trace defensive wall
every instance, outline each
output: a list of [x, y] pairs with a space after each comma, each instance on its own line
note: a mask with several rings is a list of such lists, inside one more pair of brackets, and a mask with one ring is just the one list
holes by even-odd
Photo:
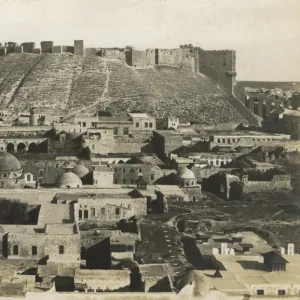
[[243, 187], [243, 192], [245, 193], [262, 191], [273, 190], [282, 190], [280, 189], [286, 190], [290, 190], [292, 189], [291, 184], [291, 176], [287, 174], [276, 174], [278, 175], [273, 175], [272, 179], [268, 181], [267, 180], [261, 181], [251, 181], [248, 179], [248, 175], [244, 175], [242, 179]]
[[0, 45], [0, 56], [12, 53], [52, 53], [56, 54], [65, 53], [69, 53], [80, 56], [89, 55], [96, 55], [104, 58], [115, 59], [119, 59], [125, 61], [129, 66], [137, 68], [144, 68], [162, 65], [172, 66], [190, 70], [197, 73], [200, 72], [220, 84], [232, 94], [236, 75], [236, 52], [233, 50], [204, 50], [199, 47], [193, 47], [193, 45], [180, 45], [180, 47], [175, 49], [161, 49], [157, 48], [140, 51], [130, 46], [123, 48], [100, 48], [96, 47], [90, 48], [84, 48], [84, 40], [75, 40], [73, 46], [55, 45], [53, 41], [41, 41], [39, 49], [34, 42], [27, 42], [19, 44], [10, 42]]

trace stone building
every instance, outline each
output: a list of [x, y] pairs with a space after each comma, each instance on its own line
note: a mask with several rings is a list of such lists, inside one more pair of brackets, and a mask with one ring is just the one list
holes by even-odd
[[300, 138], [300, 111], [298, 110], [285, 110], [283, 114], [283, 126], [285, 133], [290, 134], [293, 139], [299, 140]]
[[82, 186], [82, 182], [80, 178], [73, 172], [72, 173], [73, 168], [72, 166], [69, 166], [65, 167], [65, 173], [64, 173], [58, 178], [56, 182], [56, 186], [60, 188], [81, 188]]
[[265, 133], [253, 131], [248, 131], [244, 132], [234, 132], [226, 134], [222, 133], [217, 133], [211, 136], [210, 141], [210, 150], [216, 147], [223, 148], [230, 148], [242, 146], [242, 147], [247, 146], [255, 147], [263, 145], [270, 145], [279, 144], [291, 138], [291, 136], [287, 134], [275, 134]]
[[3, 188], [23, 188], [25, 184], [25, 180], [22, 166], [18, 159], [16, 157], [9, 153], [4, 152], [0, 152], [0, 187]]
[[105, 187], [113, 185], [114, 181], [114, 172], [112, 167], [103, 165], [98, 165], [100, 166], [93, 166], [93, 185], [99, 187]]
[[183, 146], [183, 136], [177, 132], [170, 130], [158, 131], [158, 130], [153, 132], [152, 142], [154, 149], [155, 153], [161, 158], [168, 157], [170, 153], [179, 148]]
[[114, 172], [113, 175], [114, 180], [114, 184], [131, 185], [135, 185], [136, 181], [139, 177], [139, 174], [143, 174], [143, 178], [150, 184], [154, 183], [162, 177], [168, 175], [175, 170], [163, 169], [155, 165], [152, 165], [140, 163], [134, 164], [125, 163], [123, 164], [112, 164], [111, 166]]
[[198, 201], [202, 199], [201, 189], [201, 185], [198, 184], [197, 180], [193, 171], [185, 167], [179, 169], [177, 174], [176, 175], [176, 180], [183, 191], [189, 195], [189, 199], [193, 201]]
[[156, 129], [156, 119], [152, 116], [147, 113], [130, 113], [128, 114], [131, 119], [133, 123], [132, 131], [146, 131], [151, 132]]
[[80, 259], [80, 236], [77, 224], [46, 224], [44, 228], [40, 230], [34, 230], [34, 227], [19, 231], [12, 230], [12, 231], [3, 236], [3, 240], [6, 243], [7, 247], [5, 255], [9, 259], [33, 259], [37, 261], [48, 256], [47, 263], [53, 262], [54, 263], [76, 263], [79, 267]]
[[169, 267], [165, 264], [145, 264], [139, 266], [141, 276], [142, 286], [142, 291], [145, 292], [171, 292], [172, 290], [172, 281], [169, 275], [168, 268]]
[[145, 216], [147, 213], [147, 200], [139, 191], [135, 189], [128, 193], [116, 194], [93, 194], [85, 196], [78, 197], [74, 206], [74, 212], [76, 220], [87, 219], [96, 219], [106, 221], [117, 221], [121, 219], [128, 218], [135, 216]]

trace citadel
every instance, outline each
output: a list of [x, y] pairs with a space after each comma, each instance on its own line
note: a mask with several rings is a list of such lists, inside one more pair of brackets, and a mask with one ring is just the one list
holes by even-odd
[[75, 40], [72, 46], [55, 45], [50, 41], [42, 41], [39, 49], [34, 43], [6, 43], [0, 47], [0, 164], [0, 299], [20, 298], [31, 299], [224, 299], [300, 298], [300, 242], [298, 233], [287, 234], [297, 212], [295, 176], [284, 167], [298, 157], [300, 148], [299, 86], [292, 84], [278, 88], [274, 82], [267, 89], [263, 83], [240, 83], [236, 81], [236, 54], [234, 50], [208, 51], [189, 45], [182, 45], [177, 49], [150, 49], [140, 51], [128, 46], [124, 48], [85, 48], [83, 40]]
[[5, 55], [11, 53], [36, 53], [34, 54], [49, 53], [58, 54], [65, 53], [69, 53], [82, 56], [87, 55], [96, 55], [104, 58], [113, 59], [119, 59], [125, 61], [129, 66], [137, 68], [143, 68], [156, 65], [168, 65], [187, 69], [196, 72], [200, 72], [211, 78], [233, 93], [234, 81], [236, 74], [236, 53], [232, 50], [214, 50], [208, 51], [204, 50], [199, 47], [194, 47], [190, 44], [180, 45], [180, 48], [174, 49], [148, 49], [141, 51], [136, 50], [132, 47], [128, 46], [124, 48], [84, 48], [84, 40], [74, 40], [74, 45], [70, 46], [54, 45], [54, 41], [42, 41], [39, 49], [34, 42], [28, 42], [19, 44], [7, 42], [0, 50], [0, 55]]

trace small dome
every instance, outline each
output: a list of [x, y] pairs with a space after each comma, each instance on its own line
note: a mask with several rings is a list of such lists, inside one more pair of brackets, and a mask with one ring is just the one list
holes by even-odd
[[82, 182], [80, 178], [75, 174], [72, 172], [68, 172], [64, 173], [57, 179], [56, 184], [59, 188], [69, 188], [67, 187], [73, 188], [77, 188], [82, 187]]
[[181, 179], [196, 179], [194, 174], [193, 171], [185, 167], [183, 168], [182, 168], [178, 171], [177, 176]]
[[72, 170], [73, 173], [77, 175], [80, 179], [87, 175], [89, 172], [88, 168], [84, 167], [86, 166], [80, 165], [76, 165]]
[[0, 152], [0, 171], [17, 171], [22, 169], [21, 163], [19, 161], [16, 157], [9, 153], [5, 152]]

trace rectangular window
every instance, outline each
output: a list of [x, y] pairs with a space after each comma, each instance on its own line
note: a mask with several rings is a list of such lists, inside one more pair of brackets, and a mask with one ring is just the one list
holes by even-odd
[[145, 122], [145, 128], [148, 128], [148, 124], [149, 123]]
[[120, 208], [116, 208], [115, 213], [116, 211], [116, 215], [120, 215]]
[[227, 142], [226, 141], [225, 137], [223, 140], [223, 143]]
[[41, 176], [42, 178], [43, 174], [43, 169], [40, 169], [39, 172], [39, 176]]
[[[152, 128], [153, 128], [153, 123], [149, 123], [149, 127]], [[175, 125], [175, 124], [174, 123], [174, 125]]]
[[257, 295], [264, 295], [264, 290], [257, 290]]
[[118, 184], [118, 179], [114, 179], [114, 183], [117, 184]]
[[151, 174], [151, 178], [153, 181], [154, 177], [154, 174]]
[[91, 125], [93, 127], [95, 127], [95, 122], [92, 122]]
[[127, 172], [126, 171], [124, 167], [123, 169], [123, 173]]
[[113, 133], [114, 135], [118, 135], [118, 128], [114, 128]]
[[221, 143], [221, 139], [217, 139], [217, 142], [220, 143]]
[[55, 168], [58, 169], [59, 165], [60, 164], [55, 164]]
[[81, 122], [78, 122], [78, 124], [81, 128]]
[[83, 127], [86, 127], [86, 122], [83, 122]]
[[286, 295], [286, 291], [284, 290], [278, 290], [278, 295], [283, 296], [285, 296]]
[[31, 180], [31, 175], [29, 174], [27, 174], [27, 182], [30, 182]]
[[136, 129], [137, 128], [139, 127], [139, 123], [137, 121], [135, 124]]

